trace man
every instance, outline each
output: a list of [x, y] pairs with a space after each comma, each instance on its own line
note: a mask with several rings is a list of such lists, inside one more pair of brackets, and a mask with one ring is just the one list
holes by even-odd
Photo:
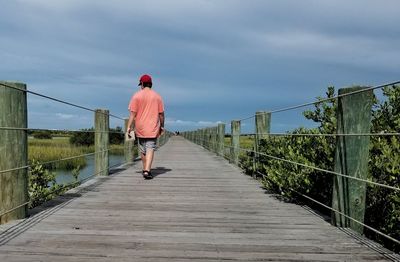
[[135, 134], [138, 140], [138, 144], [141, 155], [141, 157], [143, 168], [142, 174], [145, 179], [152, 179], [151, 168], [154, 156], [154, 151], [156, 147], [156, 140], [164, 131], [164, 105], [161, 96], [152, 89], [152, 79], [150, 75], [145, 74], [140, 77], [139, 84], [141, 90], [135, 93], [132, 97], [128, 108], [130, 112], [130, 115], [128, 123], [128, 135], [131, 130], [132, 124], [134, 124], [135, 130]]

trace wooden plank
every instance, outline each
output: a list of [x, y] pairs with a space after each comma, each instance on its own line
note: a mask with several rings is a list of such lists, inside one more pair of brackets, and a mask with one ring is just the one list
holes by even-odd
[[212, 153], [180, 137], [172, 137], [166, 146], [156, 151], [153, 174], [159, 174], [152, 180], [143, 180], [140, 173], [140, 165], [107, 177], [97, 177], [92, 183], [91, 190], [79, 189], [59, 207], [54, 207], [25, 220], [6, 232], [0, 233], [0, 261], [388, 261], [381, 249], [381, 254], [367, 247], [362, 238], [353, 238], [302, 207], [280, 201], [270, 195], [265, 194], [256, 180], [242, 174], [238, 168]]

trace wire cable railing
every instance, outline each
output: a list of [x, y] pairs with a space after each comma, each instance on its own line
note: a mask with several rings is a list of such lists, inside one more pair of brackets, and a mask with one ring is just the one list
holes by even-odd
[[[329, 98], [321, 99], [317, 101], [314, 101], [296, 105], [282, 108], [280, 108], [273, 110], [265, 110], [266, 113], [272, 113], [270, 114], [283, 112], [300, 108], [312, 105], [320, 104], [321, 103], [330, 101], [343, 97], [361, 93], [364, 92], [372, 91], [376, 89], [380, 89], [389, 86], [394, 86], [400, 84], [400, 81], [396, 81], [389, 83], [380, 85], [367, 88], [351, 92], [335, 96]], [[247, 120], [253, 118], [255, 118], [255, 115], [251, 115], [253, 116], [250, 116], [239, 119], [239, 121]]]
[[[234, 159], [232, 150], [237, 150], [246, 153], [247, 158], [253, 158], [253, 163], [260, 163], [260, 157], [264, 157], [298, 166], [334, 176], [364, 183], [370, 186], [374, 186], [391, 190], [397, 194], [400, 193], [400, 187], [389, 185], [358, 177], [352, 176], [311, 165], [307, 163], [302, 163], [268, 154], [265, 152], [256, 151], [256, 138], [261, 139], [277, 137], [331, 137], [335, 138], [350, 137], [399, 137], [400, 133], [390, 129], [390, 131], [350, 133], [321, 133], [317, 131], [309, 133], [294, 132], [292, 133], [270, 133], [257, 132], [250, 134], [246, 134], [254, 137], [252, 148], [234, 147], [225, 143], [218, 143], [209, 133], [206, 137], [201, 132], [199, 137], [195, 137], [194, 141], [207, 149], [216, 153], [243, 167], [240, 159]], [[282, 108], [270, 111], [266, 111], [261, 113], [257, 112], [251, 116], [239, 119], [241, 121], [256, 118], [257, 114], [270, 114], [283, 112], [308, 106], [315, 105], [352, 95], [370, 91], [391, 86], [394, 88], [399, 88], [400, 81], [390, 83], [366, 88], [330, 97], [316, 101]], [[359, 225], [363, 226], [367, 229], [397, 244], [400, 244], [400, 240], [394, 238], [352, 217], [337, 209], [328, 206], [313, 198], [295, 190], [290, 188], [282, 188], [282, 190], [289, 190], [329, 210], [346, 218]], [[259, 172], [258, 166], [253, 166], [254, 172], [266, 178], [268, 176]], [[224, 148], [222, 156], [218, 149], [221, 146]], [[229, 148], [232, 152], [226, 152], [225, 148]], [[373, 173], [370, 177], [377, 177]]]
[[[25, 92], [30, 94], [44, 98], [57, 102], [81, 109], [92, 112], [96, 112], [96, 110], [69, 102], [59, 99], [55, 98], [45, 95], [35, 92], [28, 90], [26, 90], [13, 86], [2, 83], [0, 83], [0, 85], [5, 87], [21, 91], [21, 92]], [[108, 114], [109, 116], [122, 120], [124, 120], [125, 119], [118, 116], [112, 114]]]
[[357, 136], [355, 137], [362, 136], [378, 137], [383, 136], [400, 136], [400, 133], [386, 133], [382, 132], [384, 133], [361, 133], [335, 134], [314, 133], [254, 133], [254, 135], [266, 136], [270, 136], [287, 137], [293, 136], [308, 137], [306, 136], [315, 137], [350, 137]]
[[[261, 152], [257, 152], [254, 150], [247, 149], [239, 147], [238, 150], [246, 152], [251, 153], [257, 154], [272, 158], [273, 159], [282, 161], [308, 168], [327, 173], [338, 176], [344, 177], [358, 181], [385, 188], [393, 190], [400, 192], [400, 188], [390, 186], [383, 184], [346, 175], [336, 172], [327, 170], [312, 166], [280, 158], [269, 155]], [[341, 212], [320, 202], [320, 201], [316, 200], [293, 189], [288, 188], [286, 189], [296, 193], [306, 198], [319, 205], [345, 217], [360, 225], [361, 225], [370, 230], [400, 245], [400, 241], [376, 229]], [[218, 145], [222, 145], [231, 149], [235, 148], [224, 143], [218, 143], [207, 140], [197, 139], [199, 141], [210, 145], [210, 144], [214, 146]], [[257, 170], [257, 173], [265, 178], [269, 176], [262, 173]], [[216, 154], [222, 157], [226, 157], [232, 161], [232, 157], [224, 155]], [[208, 146], [204, 147], [209, 150], [213, 148]]]
[[[400, 192], [400, 188], [387, 185], [368, 180], [363, 179], [361, 178], [349, 176], [344, 174], [324, 169], [309, 165], [306, 164], [293, 161], [282, 158], [276, 157], [262, 152], [258, 152], [254, 150], [247, 149], [239, 147], [238, 150], [246, 152], [264, 156], [272, 159], [281, 161], [300, 166], [318, 171], [329, 174], [347, 178], [349, 179], [358, 181], [366, 183], [377, 186], [382, 187]], [[207, 142], [214, 145], [222, 145], [221, 143], [217, 143], [208, 141]], [[223, 143], [224, 147], [233, 148], [235, 148], [234, 147], [224, 144]], [[202, 140], [203, 142], [206, 140]]]
[[33, 164], [15, 168], [4, 170], [0, 171], [0, 174], [7, 173], [12, 171], [16, 171], [24, 169], [30, 169], [33, 167], [39, 166], [42, 165], [46, 165], [44, 166], [51, 164], [58, 163], [63, 161], [75, 159], [88, 156], [99, 154], [105, 152], [110, 151], [110, 149], [106, 149], [101, 151], [90, 153], [78, 155], [64, 158], [51, 161], [43, 162], [37, 164]]
[[81, 183], [93, 178], [94, 177], [103, 172], [107, 170], [109, 170], [117, 166], [121, 166], [126, 162], [120, 162], [120, 163], [113, 165], [109, 167], [82, 179], [68, 184], [65, 184], [53, 191], [48, 192], [45, 194], [39, 196], [41, 197], [34, 198], [19, 205], [9, 210], [0, 212], [0, 217], [1, 217], [14, 211], [20, 208], [28, 205], [31, 204], [36, 201], [40, 198], [45, 198], [50, 195], [56, 194], [63, 191], [63, 190], [74, 187], [81, 184]]
[[[94, 130], [92, 129], [76, 130], [44, 129], [36, 128], [4, 126], [0, 126], [0, 130], [9, 131], [21, 131], [28, 132], [49, 131], [53, 133], [63, 134], [78, 133], [98, 133], [121, 134], [125, 133], [121, 130], [122, 131], [116, 130]], [[33, 163], [23, 166], [13, 168], [9, 168], [4, 170], [0, 170], [0, 176], [4, 174], [25, 169], [29, 172], [34, 168], [38, 166], [46, 166], [56, 164], [61, 162], [90, 156], [110, 151], [112, 149], [107, 149], [103, 150], [99, 150], [91, 153], [82, 154], [71, 156], [65, 157], [58, 159], [49, 161]], [[19, 88], [15, 86], [9, 85], [4, 83], [0, 83], [0, 86], [31, 94], [37, 96], [70, 106], [84, 110], [92, 112], [104, 114], [121, 120], [126, 120], [118, 116], [93, 109], [80, 105], [45, 95], [32, 91]], [[31, 199], [24, 203], [18, 205], [5, 211], [0, 210], [0, 217], [10, 213], [32, 203], [38, 199]], [[103, 170], [88, 177], [83, 180], [74, 182], [75, 184], [80, 183], [85, 180], [92, 178], [97, 175], [101, 173], [106, 170]], [[61, 187], [61, 189], [72, 186], [74, 184], [69, 184]], [[114, 167], [114, 165], [106, 169], [108, 170]], [[57, 193], [52, 191], [51, 194]], [[42, 195], [39, 197], [47, 197]]]
[[102, 133], [119, 134], [123, 134], [125, 133], [121, 130], [122, 131], [114, 131], [108, 130], [110, 131], [105, 131], [87, 130], [73, 130], [55, 129], [47, 129], [31, 128], [27, 128], [9, 127], [0, 127], [0, 130], [12, 130], [31, 131], [45, 131], [63, 133]]

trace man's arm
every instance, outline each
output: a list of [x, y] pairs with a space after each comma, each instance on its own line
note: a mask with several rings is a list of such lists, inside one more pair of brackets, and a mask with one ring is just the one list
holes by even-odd
[[159, 113], [160, 127], [160, 134], [163, 134], [164, 130], [165, 115], [163, 111], [162, 113]]
[[136, 116], [136, 112], [132, 112], [131, 110], [130, 115], [128, 122], [128, 126], [126, 131], [129, 133], [132, 130], [132, 126], [135, 122]]

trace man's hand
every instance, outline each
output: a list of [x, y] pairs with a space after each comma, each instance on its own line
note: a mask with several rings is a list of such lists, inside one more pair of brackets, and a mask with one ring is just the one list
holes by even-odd
[[162, 135], [166, 132], [165, 131], [164, 127], [160, 127], [159, 135], [161, 136]]
[[133, 130], [129, 127], [127, 130], [127, 134], [128, 138], [131, 138], [130, 132]]

